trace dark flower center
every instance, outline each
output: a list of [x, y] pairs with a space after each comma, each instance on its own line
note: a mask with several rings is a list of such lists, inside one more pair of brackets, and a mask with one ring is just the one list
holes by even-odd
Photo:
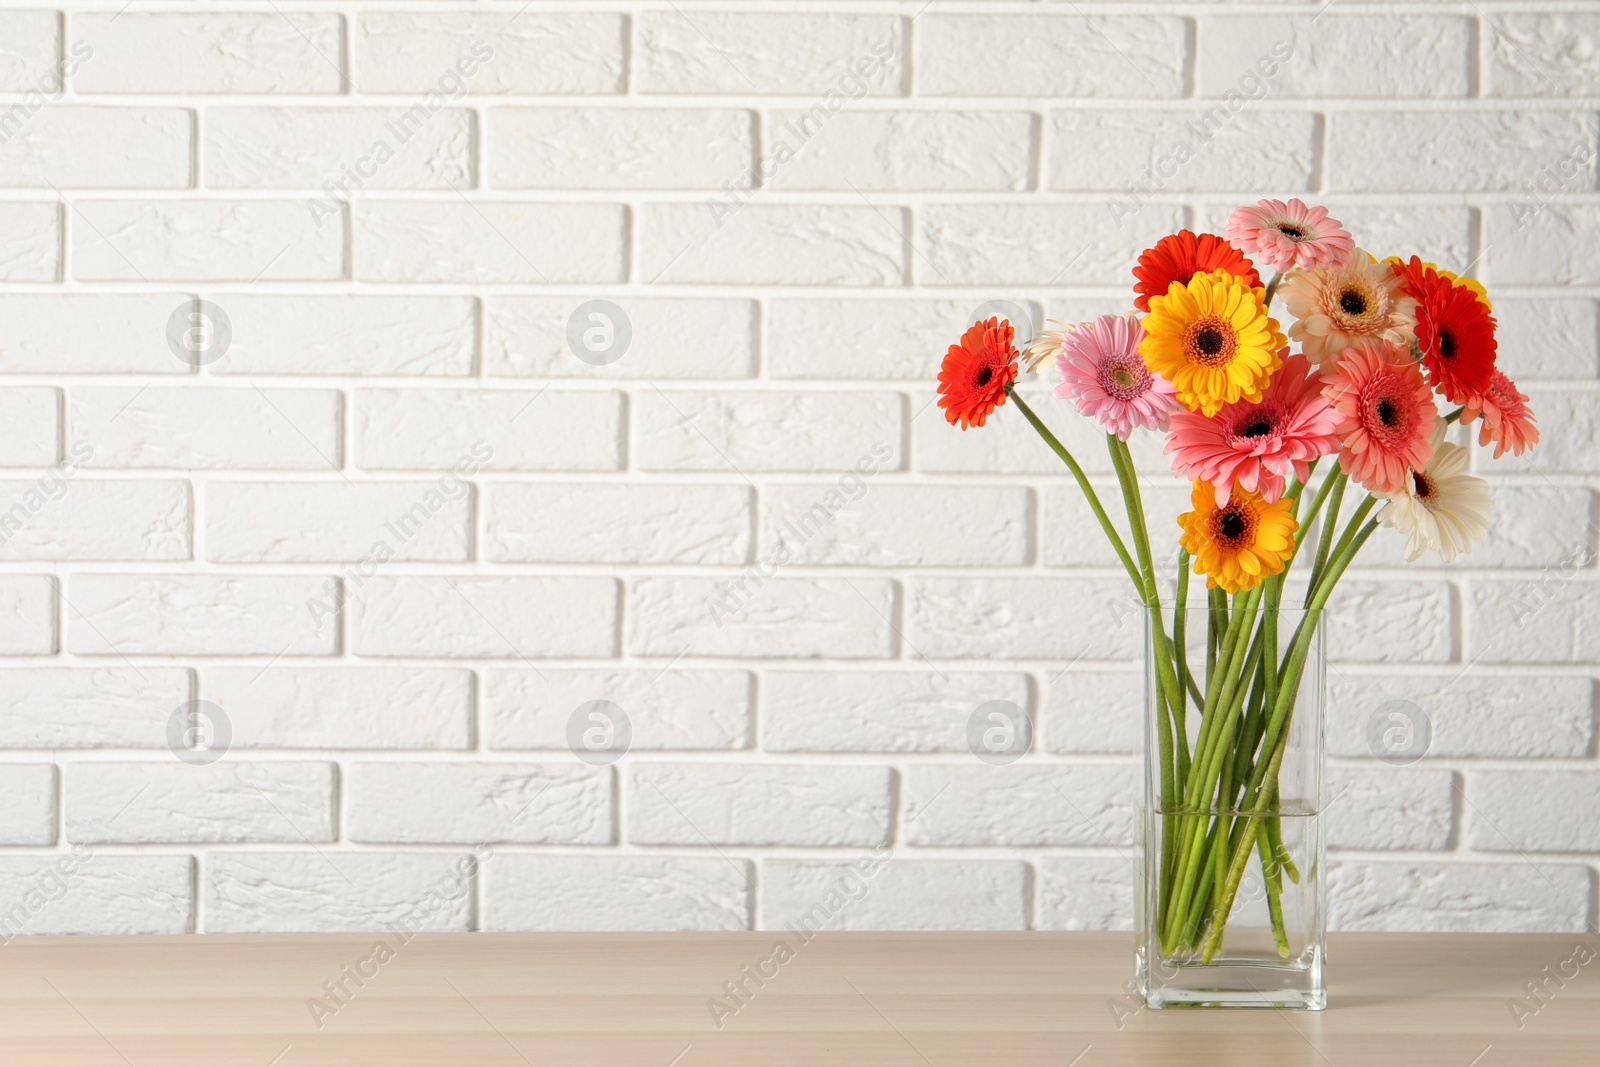
[[1257, 438], [1265, 436], [1271, 433], [1273, 427], [1269, 421], [1263, 419], [1254, 421], [1240, 428], [1239, 436], [1247, 438]]
[[1425, 503], [1430, 501], [1435, 496], [1437, 491], [1432, 481], [1422, 472], [1413, 471], [1412, 475], [1416, 497]]
[[979, 387], [985, 387], [993, 380], [994, 372], [992, 366], [986, 365], [978, 370], [974, 380], [975, 385]]
[[1204, 327], [1195, 334], [1194, 344], [1199, 352], [1207, 356], [1214, 356], [1220, 353], [1224, 344], [1224, 339], [1222, 333], [1214, 327]]
[[1347, 315], [1358, 316], [1364, 314], [1367, 309], [1367, 303], [1365, 297], [1358, 290], [1346, 289], [1339, 295], [1339, 306]]
[[1457, 347], [1451, 332], [1440, 330], [1438, 346], [1440, 356], [1444, 359], [1451, 359], [1457, 354]]
[[1399, 409], [1392, 399], [1386, 397], [1379, 400], [1376, 406], [1376, 411], [1379, 419], [1386, 428], [1392, 429], [1398, 424], [1400, 416]]
[[1230, 511], [1224, 514], [1219, 521], [1218, 528], [1223, 537], [1231, 541], [1239, 539], [1245, 532], [1247, 528], [1247, 522], [1238, 513]]
[[1297, 242], [1305, 240], [1307, 236], [1306, 232], [1300, 227], [1292, 224], [1281, 224], [1276, 228], [1282, 233], [1293, 241]]

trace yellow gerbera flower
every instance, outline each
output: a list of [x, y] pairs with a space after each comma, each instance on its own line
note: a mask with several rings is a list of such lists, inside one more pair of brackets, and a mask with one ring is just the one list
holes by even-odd
[[1138, 350], [1150, 370], [1171, 382], [1181, 403], [1210, 417], [1227, 404], [1243, 399], [1258, 403], [1271, 375], [1281, 366], [1286, 339], [1277, 321], [1266, 314], [1265, 292], [1224, 269], [1195, 274], [1187, 283], [1171, 282], [1166, 295], [1150, 297], [1150, 313], [1142, 322], [1146, 335]]
[[1193, 483], [1191, 501], [1195, 510], [1178, 517], [1183, 532], [1179, 543], [1193, 555], [1195, 574], [1206, 576], [1208, 588], [1220, 587], [1231, 594], [1254, 588], [1264, 577], [1281, 573], [1293, 551], [1297, 522], [1290, 513], [1291, 500], [1287, 496], [1270, 505], [1258, 494], [1235, 486], [1227, 505], [1217, 506], [1215, 489], [1210, 483], [1198, 480]]

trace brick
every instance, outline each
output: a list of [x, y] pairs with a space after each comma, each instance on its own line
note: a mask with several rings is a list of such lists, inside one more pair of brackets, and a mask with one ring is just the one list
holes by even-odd
[[891, 818], [890, 775], [886, 768], [863, 766], [822, 766], [811, 764], [646, 764], [633, 764], [628, 783], [626, 840], [634, 844], [709, 845], [874, 846], [886, 842]]
[[11, 92], [35, 91], [53, 95], [61, 89], [55, 73], [60, 51], [59, 34], [59, 15], [54, 11], [7, 11], [0, 14], [0, 38], [6, 41], [5, 53], [0, 53], [0, 91]]
[[1199, 96], [1218, 97], [1234, 92], [1249, 100], [1314, 97], [1370, 97], [1388, 100], [1411, 97], [1462, 97], [1470, 95], [1470, 69], [1476, 58], [1474, 28], [1469, 17], [1324, 13], [1320, 10], [1291, 15], [1204, 15], [1198, 21], [1196, 89]]
[[1467, 601], [1470, 616], [1468, 662], [1529, 664], [1536, 663], [1588, 663], [1595, 655], [1594, 635], [1600, 623], [1600, 586], [1565, 569], [1551, 568], [1533, 579], [1477, 579], [1470, 584]]
[[977, 708], [990, 701], [1005, 700], [1025, 709], [1030, 705], [1029, 682], [1024, 674], [995, 672], [857, 671], [769, 671], [762, 675], [762, 747], [775, 752], [967, 752], [969, 722]]
[[750, 898], [748, 864], [733, 860], [645, 856], [505, 855], [485, 864], [485, 918], [482, 929], [494, 931], [741, 931], [749, 928]]
[[1035, 928], [1041, 930], [1132, 930], [1134, 926], [1134, 886], [1137, 875], [1132, 859], [1119, 856], [1066, 856], [1047, 859], [1039, 863], [1039, 900]]
[[350, 650], [362, 656], [460, 656], [519, 659], [570, 656], [610, 657], [616, 654], [617, 583], [609, 578], [496, 578], [484, 577], [438, 578], [408, 577], [375, 578], [348, 592]]
[[207, 933], [255, 934], [379, 932], [463, 932], [471, 928], [472, 894], [471, 857], [455, 854], [355, 853], [320, 851], [310, 852], [241, 853], [211, 852], [205, 856], [203, 874]]
[[1474, 771], [1467, 776], [1464, 816], [1470, 828], [1472, 848], [1491, 852], [1600, 852], [1600, 779], [1590, 771], [1560, 771], [1547, 769], [1536, 771]]
[[359, 88], [364, 93], [438, 94], [450, 99], [465, 94], [613, 94], [623, 91], [626, 44], [625, 19], [617, 13], [559, 13], [531, 11], [486, 13], [440, 12], [372, 12], [359, 15], [353, 37]]
[[1261, 187], [1287, 194], [1314, 188], [1317, 119], [1315, 115], [1280, 111], [1233, 111], [1220, 103], [1208, 109], [1179, 111], [1073, 110], [1052, 115], [1052, 151], [1049, 166], [1050, 188], [1062, 190], [1107, 190], [1122, 192], [1130, 183], [1137, 188], [1154, 188], [1163, 192], [1220, 191]]
[[[1552, 202], [1530, 196], [1513, 205], [1491, 205], [1484, 209], [1486, 259], [1494, 285], [1589, 286], [1600, 284], [1600, 254], [1595, 253], [1595, 242], [1600, 240], [1600, 204]], [[1582, 191], [1594, 189], [1593, 160], [1600, 157], [1591, 144], [1586, 146], [1590, 166], [1583, 173]]]
[[[1472, 210], [1463, 206], [1422, 204], [1359, 204], [1340, 201], [1336, 198], [1319, 196], [1313, 201], [1328, 207], [1331, 212], [1357, 240], [1358, 245], [1381, 259], [1389, 255], [1399, 255], [1407, 259], [1414, 255], [1454, 271], [1472, 273], [1478, 256]], [[1213, 232], [1221, 233], [1232, 205], [1218, 210]], [[1497, 312], [1501, 301], [1495, 300]]]
[[6, 425], [6, 432], [0, 439], [0, 467], [47, 467], [56, 465], [60, 454], [58, 440], [60, 393], [55, 388], [34, 387], [0, 388], [0, 424]]
[[[927, 378], [919, 395], [912, 396], [912, 469], [924, 472], [992, 474], [1037, 473], [1070, 477], [1061, 460], [1051, 451], [1011, 402], [997, 409], [980, 432], [964, 432], [947, 422], [935, 404], [937, 396], [932, 376]], [[1112, 470], [1104, 441], [1105, 436], [1092, 421], [1078, 417], [1066, 403], [1052, 397], [1049, 386], [1037, 379], [1019, 383], [1019, 393], [1051, 428], [1088, 473], [1107, 474]], [[1096, 524], [1096, 537], [1105, 537]]]
[[50, 655], [56, 651], [56, 587], [53, 579], [46, 576], [5, 574], [0, 576], [0, 655]]
[[908, 221], [902, 208], [885, 206], [741, 203], [735, 196], [716, 196], [704, 203], [645, 204], [638, 212], [640, 277], [649, 283], [684, 284], [855, 286], [900, 286], [906, 280]]
[[346, 815], [350, 840], [361, 842], [450, 842], [470, 844], [502, 841], [551, 844], [610, 844], [613, 839], [610, 770], [564, 765], [473, 763], [469, 764], [387, 763], [357, 762], [346, 768]]
[[1143, 640], [1143, 608], [1125, 578], [915, 578], [908, 582], [906, 644], [919, 655], [937, 658], [1040, 659], [1063, 662], [1079, 658], [1137, 660]]
[[293, 11], [286, 13], [74, 13], [71, 28], [93, 49], [92, 61], [83, 63], [72, 82], [78, 93], [160, 93], [189, 94], [272, 93], [327, 94], [343, 91], [342, 20], [338, 15]]
[[1364, 757], [1383, 754], [1373, 752], [1367, 735], [1374, 717], [1386, 723], [1396, 711], [1419, 724], [1426, 719], [1431, 740], [1427, 752], [1434, 757], [1540, 758], [1581, 759], [1589, 753], [1594, 735], [1594, 684], [1590, 678], [1546, 674], [1499, 676], [1473, 666], [1436, 673], [1412, 671], [1401, 675], [1370, 674], [1342, 667], [1329, 672], [1329, 706], [1346, 710], [1327, 719], [1328, 750], [1332, 755]]
[[191, 698], [191, 674], [186, 668], [120, 667], [102, 668], [6, 668], [6, 685], [0, 692], [0, 747], [21, 749], [136, 748], [155, 749], [167, 747], [166, 732], [170, 718]]
[[913, 262], [919, 281], [929, 285], [1110, 285], [1123, 288], [1139, 253], [1162, 236], [1182, 228], [1185, 222], [1182, 208], [1152, 203], [1137, 206], [1132, 198], [1120, 193], [1099, 204], [933, 204], [919, 210], [917, 240], [921, 253]]
[[341, 749], [464, 749], [469, 747], [472, 709], [472, 676], [468, 671], [411, 667], [384, 668], [296, 667], [279, 662], [265, 667], [203, 667], [198, 687], [202, 698], [219, 706], [228, 717], [234, 748]]
[[0, 935], [7, 941], [18, 935], [90, 934], [95, 935], [177, 934], [193, 932], [193, 862], [187, 855], [108, 855], [78, 843], [70, 853], [0, 856], [0, 876], [9, 888], [0, 920]]
[[56, 375], [109, 373], [186, 374], [193, 368], [173, 353], [168, 337], [169, 323], [193, 308], [193, 297], [177, 294], [48, 293], [0, 295], [0, 350], [5, 351], [0, 372]]
[[235, 201], [186, 199], [157, 201], [87, 200], [74, 202], [73, 277], [85, 281], [205, 281], [228, 282], [336, 280], [345, 276], [342, 226], [318, 224], [318, 219], [302, 202], [265, 200]]
[[60, 221], [61, 209], [56, 203], [26, 202], [22, 203], [0, 203], [0, 282], [52, 282], [57, 280], [61, 271], [61, 239]]
[[[1118, 97], [1167, 98], [1184, 96], [1187, 77], [1188, 32], [1185, 18], [1142, 15], [1085, 17], [1060, 13], [1043, 15], [928, 14], [917, 21], [917, 91], [932, 96]], [[981, 65], [971, 62], [976, 55], [987, 57]], [[1019, 70], [1029, 71], [1026, 78], [1016, 77]]]
[[630, 595], [628, 650], [634, 655], [675, 656], [886, 658], [892, 655], [896, 640], [894, 582], [868, 578], [793, 578], [761, 579], [752, 572], [739, 578], [723, 579], [680, 577], [643, 578], [634, 582]]
[[225, 357], [208, 366], [212, 374], [464, 377], [473, 373], [477, 344], [477, 301], [470, 297], [265, 295], [230, 293], [208, 297], [224, 310], [234, 329]]
[[84, 466], [228, 469], [325, 470], [340, 468], [340, 393], [331, 390], [126, 387], [80, 387], [69, 392], [67, 407], [67, 440], [85, 442], [94, 452]]
[[0, 481], [0, 560], [186, 560], [190, 558], [191, 499], [187, 481], [152, 480], [95, 481], [51, 472], [34, 481]]
[[1069, 663], [1063, 668], [1049, 670], [1043, 686], [1040, 719], [1042, 743], [1035, 746], [1051, 753], [1136, 753], [1142, 751], [1145, 704], [1145, 678], [1142, 670], [1105, 671], [1088, 669]]
[[[1041, 558], [1050, 566], [1119, 568], [1122, 564], [1081, 490], [1073, 483], [1048, 487], [1043, 495]], [[1164, 575], [1174, 574], [1180, 531], [1176, 517], [1193, 509], [1189, 486], [1178, 481], [1169, 473], [1142, 486], [1142, 503], [1158, 572]], [[1126, 517], [1126, 507], [1116, 479], [1099, 478], [1094, 482], [1097, 496], [1122, 535], [1129, 553], [1135, 553]], [[1074, 413], [1070, 418], [1082, 419]]]
[[202, 161], [207, 186], [218, 188], [306, 188], [324, 191], [333, 199], [333, 189], [471, 189], [476, 183], [473, 155], [473, 121], [471, 111], [455, 108], [431, 110], [420, 102], [405, 108], [296, 108], [262, 107], [213, 108], [206, 111]]
[[860, 96], [901, 96], [905, 25], [898, 16], [870, 14], [800, 14], [662, 11], [641, 13], [638, 18], [633, 74], [638, 91], [646, 93], [818, 95], [834, 111]]
[[767, 116], [762, 172], [770, 174], [770, 187], [782, 190], [896, 191], [901, 190], [970, 191], [1021, 191], [1029, 187], [1032, 170], [1033, 117], [1024, 111], [912, 111], [830, 112], [825, 105], [815, 105], [805, 110], [774, 110]]
[[1559, 379], [1591, 379], [1600, 377], [1600, 305], [1591, 300], [1554, 297], [1508, 297], [1495, 300], [1494, 314], [1497, 320], [1498, 363], [1503, 367], [1513, 369], [1518, 380]]
[[[910, 381], [924, 387], [935, 378], [944, 353], [975, 320], [986, 302], [981, 299], [912, 300], [908, 299], [861, 300], [837, 298], [785, 298], [765, 301], [766, 322], [763, 351], [766, 374], [769, 378], [826, 380], [857, 379]], [[1031, 300], [1019, 304], [1030, 317], [1029, 322], [1044, 322]], [[1032, 329], [1017, 326], [1018, 338]]]
[[588, 701], [605, 699], [626, 715], [630, 736], [630, 751], [743, 749], [749, 747], [752, 727], [752, 688], [750, 675], [742, 671], [598, 670], [491, 670], [484, 673], [481, 703], [488, 746], [500, 750], [570, 750], [569, 720]]
[[[1525, 473], [1542, 476], [1539, 484], [1545, 484], [1550, 474], [1562, 473], [1581, 474], [1593, 471], [1600, 462], [1600, 411], [1596, 403], [1600, 396], [1591, 386], [1539, 386], [1530, 383], [1519, 387], [1530, 397], [1529, 404], [1541, 434], [1540, 441], [1531, 453], [1518, 457], [1508, 452], [1498, 460], [1493, 459], [1491, 450], [1475, 449], [1473, 457], [1474, 471], [1480, 474]], [[1479, 431], [1474, 427], [1474, 442]]]
[[0, 845], [50, 845], [56, 841], [56, 768], [53, 764], [31, 763], [0, 764]]
[[754, 114], [742, 109], [513, 108], [505, 107], [488, 111], [488, 171], [490, 187], [504, 189], [666, 189], [749, 188], [754, 158]]
[[540, 390], [359, 390], [355, 395], [355, 456], [358, 467], [371, 470], [400, 469], [441, 470], [463, 466], [489, 470], [536, 470], [610, 471], [621, 466], [621, 396], [613, 392]]
[[333, 764], [323, 763], [221, 761], [207, 765], [191, 765], [168, 759], [160, 763], [78, 762], [66, 767], [64, 788], [67, 840], [89, 843], [315, 842], [335, 839]]
[[1587, 867], [1572, 865], [1533, 865], [1513, 858], [1501, 864], [1333, 861], [1328, 876], [1329, 927], [1342, 931], [1556, 932], [1579, 932], [1588, 928], [1592, 874]]
[[819, 931], [950, 930], [1024, 930], [1028, 928], [1028, 870], [1024, 863], [1007, 861], [925, 861], [894, 859], [879, 862], [873, 853], [851, 862], [764, 860], [762, 867], [762, 901], [760, 925], [762, 929]]
[[744, 392], [701, 392], [653, 389], [636, 394], [635, 451], [641, 470], [695, 470], [737, 473], [748, 471], [868, 471], [894, 469], [896, 445], [900, 441], [903, 403], [900, 394], [887, 392], [854, 393], [782, 391]]
[[30, 188], [187, 188], [191, 182], [190, 172], [192, 113], [182, 108], [90, 107], [60, 105], [42, 108], [0, 143], [0, 186]]
[[1499, 13], [1498, 18], [1485, 15], [1483, 31], [1488, 43], [1485, 77], [1485, 95], [1500, 97], [1591, 97], [1600, 94], [1600, 73], [1593, 60], [1600, 47], [1600, 17], [1592, 13], [1538, 13]]
[[[1358, 192], [1397, 191], [1511, 191], [1523, 188], [1541, 162], [1555, 162], [1576, 147], [1588, 152], [1587, 188], [1593, 189], [1597, 117], [1592, 113], [1492, 110], [1488, 111], [1366, 111], [1330, 113], [1327, 118], [1327, 179], [1330, 189]], [[1421, 143], [1430, 147], [1424, 154], [1410, 149]]]
[[539, 484], [496, 482], [484, 486], [484, 558], [504, 562], [743, 564], [750, 559], [753, 508], [750, 489], [742, 485], [680, 485], [559, 482]]
[[1327, 653], [1332, 662], [1443, 663], [1455, 659], [1454, 618], [1455, 593], [1449, 583], [1413, 581], [1370, 581], [1348, 577], [1341, 581], [1328, 604]]
[[626, 209], [618, 205], [590, 203], [543, 204], [457, 201], [362, 201], [354, 209], [354, 276], [361, 281], [399, 282], [556, 283], [606, 283], [626, 281]]
[[657, 299], [628, 297], [607, 307], [596, 307], [587, 297], [491, 297], [486, 314], [486, 373], [495, 377], [511, 377], [660, 380], [682, 378], [748, 378], [754, 372], [757, 312], [752, 301], [729, 299]]
[[[836, 508], [839, 490], [836, 483], [769, 486], [762, 494], [760, 542], [768, 552], [786, 546], [797, 564], [890, 567], [919, 566], [1016, 566], [1027, 562], [1030, 553], [1031, 495], [1026, 488], [887, 485], [856, 480], [843, 492], [848, 501]], [[927, 521], [931, 514], [944, 517], [936, 526]]]
[[466, 561], [471, 555], [471, 487], [455, 475], [433, 481], [403, 482], [209, 482], [206, 487], [205, 540], [209, 560], [250, 563], [388, 560]]
[[337, 649], [337, 626], [331, 612], [310, 611], [307, 603], [324, 597], [326, 580], [317, 576], [241, 576], [223, 575], [96, 574], [72, 576], [67, 587], [67, 650], [79, 655], [332, 655]]
[[1330, 768], [1322, 790], [1328, 847], [1367, 850], [1392, 849], [1421, 850], [1443, 850], [1451, 847], [1455, 793], [1454, 776], [1451, 771], [1416, 768], [1334, 766]]
[[914, 846], [1003, 846], [1078, 845], [1130, 847], [1134, 839], [1135, 821], [1143, 787], [1139, 768], [1133, 764], [1039, 765], [986, 766], [973, 759], [962, 765], [919, 765], [908, 770], [903, 789], [902, 833], [906, 842]]

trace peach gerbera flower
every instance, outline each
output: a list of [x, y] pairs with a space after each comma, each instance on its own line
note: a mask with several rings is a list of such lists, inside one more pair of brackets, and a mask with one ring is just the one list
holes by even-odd
[[1499, 458], [1508, 450], [1519, 456], [1539, 442], [1539, 433], [1533, 413], [1527, 405], [1528, 399], [1503, 372], [1495, 371], [1487, 390], [1466, 399], [1461, 419], [1462, 423], [1469, 423], [1481, 415], [1484, 421], [1479, 436], [1479, 445], [1495, 444], [1494, 458]]
[[1340, 440], [1339, 464], [1350, 478], [1374, 493], [1389, 494], [1401, 490], [1411, 469], [1423, 470], [1432, 450], [1430, 436], [1439, 413], [1419, 365], [1406, 347], [1388, 342], [1364, 340], [1342, 351], [1323, 377], [1324, 392], [1341, 418], [1335, 430]]
[[1289, 328], [1289, 337], [1300, 342], [1304, 353], [1326, 371], [1331, 358], [1347, 347], [1363, 340], [1405, 342], [1414, 331], [1416, 300], [1401, 293], [1401, 279], [1393, 265], [1376, 263], [1370, 255], [1358, 249], [1343, 268], [1288, 272], [1281, 287], [1285, 310], [1296, 320]]

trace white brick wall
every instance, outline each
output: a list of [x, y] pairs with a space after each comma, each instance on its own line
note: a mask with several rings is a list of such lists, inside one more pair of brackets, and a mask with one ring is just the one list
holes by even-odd
[[[1268, 194], [1324, 202], [1379, 254], [1415, 252], [1492, 285], [1506, 367], [1534, 396], [1546, 439], [1534, 455], [1485, 467], [1501, 509], [1489, 541], [1458, 566], [1403, 565], [1390, 535], [1378, 535], [1343, 594], [1330, 681], [1330, 913], [1346, 929], [1580, 930], [1596, 916], [1600, 531], [1600, 17], [1582, 0], [1125, 3], [1121, 0], [611, 0], [526, 6], [521, 0], [144, 2], [67, 0], [0, 9], [0, 938], [24, 932], [764, 928], [805, 915], [853, 871], [873, 872], [831, 928], [1091, 929], [1129, 926], [1141, 704], [1138, 621], [1115, 561], [1058, 465], [1008, 406], [983, 431], [956, 433], [931, 405], [939, 357], [982, 304], [1007, 299], [1033, 323], [1124, 309], [1135, 254], [1177, 226], [1217, 229], [1234, 205]], [[1367, 747], [1369, 716], [1396, 699], [1429, 715], [1431, 750], [1411, 767], [1387, 767]], [[968, 752], [969, 716], [998, 699], [1033, 717], [1031, 750], [998, 767]], [[1112, 484], [1096, 431], [1028, 385], [1095, 479]], [[1163, 536], [1186, 494], [1161, 478], [1151, 508]], [[1175, 171], [1161, 163], [1200, 128], [1214, 130]], [[1165, 472], [1157, 441], [1134, 443], [1141, 470]]]

